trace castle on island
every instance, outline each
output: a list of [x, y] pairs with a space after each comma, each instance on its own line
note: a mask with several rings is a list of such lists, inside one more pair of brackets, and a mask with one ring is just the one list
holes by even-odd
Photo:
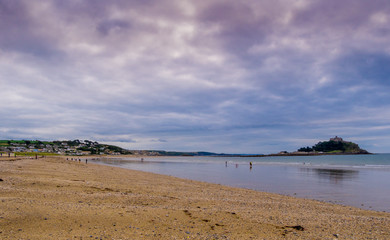
[[341, 137], [335, 136], [334, 138], [330, 138], [330, 141], [339, 142], [344, 142], [344, 141]]

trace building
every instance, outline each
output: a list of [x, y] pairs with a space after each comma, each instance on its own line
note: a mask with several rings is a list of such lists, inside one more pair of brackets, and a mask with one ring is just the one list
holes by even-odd
[[330, 138], [330, 141], [340, 142], [344, 142], [342, 138], [337, 136], [333, 137], [335, 138]]

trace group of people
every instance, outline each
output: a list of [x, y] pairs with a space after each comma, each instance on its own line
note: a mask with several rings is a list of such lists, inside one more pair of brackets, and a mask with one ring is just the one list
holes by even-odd
[[[66, 158], [66, 160], [75, 161], [77, 162], [77, 160], [80, 164], [81, 160], [80, 158]], [[88, 163], [88, 159], [85, 159], [85, 163], [87, 164]]]
[[[4, 155], [8, 156], [9, 157], [16, 157], [16, 153], [12, 153], [13, 156], [11, 156], [11, 152], [6, 152], [8, 153], [4, 153]], [[3, 153], [0, 153], [0, 157], [3, 157], [3, 154]]]
[[[251, 170], [253, 165], [252, 162], [249, 163], [250, 168]], [[225, 161], [225, 165], [227, 168], [228, 164], [228, 161]], [[238, 166], [238, 164], [236, 164], [236, 169]]]

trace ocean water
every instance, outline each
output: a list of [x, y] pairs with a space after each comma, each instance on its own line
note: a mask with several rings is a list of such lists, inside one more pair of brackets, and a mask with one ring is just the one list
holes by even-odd
[[[317, 200], [378, 211], [390, 212], [390, 154], [375, 154], [371, 155], [342, 155], [266, 157], [157, 157], [144, 158], [142, 162], [140, 158], [119, 158], [114, 159], [104, 158], [92, 160], [92, 162], [124, 168], [161, 174], [237, 187], [245, 188]], [[249, 166], [252, 161], [252, 168]]]

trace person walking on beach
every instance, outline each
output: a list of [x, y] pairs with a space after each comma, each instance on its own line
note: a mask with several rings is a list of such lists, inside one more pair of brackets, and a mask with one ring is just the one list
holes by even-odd
[[250, 169], [252, 169], [252, 162], [250, 162]]

